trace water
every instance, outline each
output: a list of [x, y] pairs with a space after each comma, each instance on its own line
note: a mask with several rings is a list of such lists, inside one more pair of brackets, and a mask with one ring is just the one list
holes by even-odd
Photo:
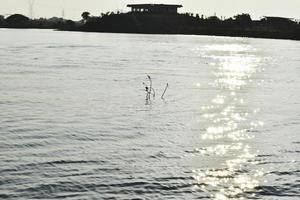
[[[0, 199], [193, 199], [300, 199], [300, 137], [298, 132], [300, 128], [300, 75], [300, 45], [299, 41], [199, 36], [184, 36], [57, 32], [49, 30], [14, 30], [0, 29], [0, 38]], [[147, 74], [152, 76], [156, 97], [150, 101], [145, 100], [146, 94], [142, 82], [148, 83]], [[160, 97], [167, 82], [169, 86], [163, 101]]]

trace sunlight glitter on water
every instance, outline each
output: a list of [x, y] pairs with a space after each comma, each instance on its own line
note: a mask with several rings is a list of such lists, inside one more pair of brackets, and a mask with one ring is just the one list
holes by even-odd
[[[219, 161], [223, 160], [219, 168], [198, 169], [194, 170], [194, 177], [200, 187], [207, 192], [215, 199], [240, 199], [245, 197], [244, 193], [253, 191], [259, 184], [259, 179], [264, 175], [261, 170], [254, 171], [249, 172], [249, 166], [253, 165], [256, 155], [246, 141], [255, 138], [247, 131], [260, 125], [264, 125], [262, 121], [254, 122], [249, 120], [249, 112], [245, 106], [245, 102], [240, 93], [245, 88], [251, 83], [251, 79], [259, 70], [260, 59], [253, 55], [248, 55], [244, 52], [252, 52], [256, 50], [250, 50], [252, 46], [240, 44], [228, 45], [224, 45], [218, 45], [206, 46], [201, 54], [203, 56], [211, 59], [210, 65], [213, 69], [215, 78], [213, 85], [219, 92], [211, 101], [211, 105], [202, 106], [202, 111], [206, 113], [202, 115], [208, 122], [205, 133], [202, 134], [201, 139], [205, 141], [214, 141], [211, 146], [198, 148], [198, 152], [203, 156], [212, 156]], [[215, 55], [220, 51], [224, 53], [221, 55]], [[256, 112], [260, 108], [254, 108]]]

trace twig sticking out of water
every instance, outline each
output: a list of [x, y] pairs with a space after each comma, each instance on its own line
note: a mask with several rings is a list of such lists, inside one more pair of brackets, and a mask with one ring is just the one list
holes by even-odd
[[164, 99], [164, 96], [169, 85], [167, 84], [169, 83], [167, 83], [163, 93], [161, 97], [161, 99]]
[[148, 91], [149, 95], [148, 93], [149, 101], [151, 99], [152, 85], [152, 80], [150, 76], [148, 74], [147, 76], [149, 80], [150, 84], [150, 86]]
[[146, 96], [146, 100], [151, 100], [151, 92], [153, 92], [153, 98], [155, 98], [155, 91], [152, 85], [152, 80], [150, 76], [148, 74], [147, 77], [149, 81], [150, 87], [149, 85], [149, 88], [147, 84], [143, 82], [143, 83], [145, 86], [146, 92], [147, 92]]
[[146, 100], [149, 100], [150, 99], [149, 92], [149, 88], [147, 84], [143, 82], [144, 87], [145, 85], [146, 96]]
[[[147, 77], [149, 81], [149, 87], [144, 81], [143, 84], [145, 86], [146, 96], [146, 101], [150, 101], [151, 99], [151, 92], [152, 94], [153, 99], [155, 98], [156, 94], [156, 93], [152, 85], [152, 80], [150, 76], [148, 74]], [[168, 87], [168, 83], [167, 83], [163, 93], [161, 97], [161, 99], [164, 99], [164, 96]]]
[[155, 98], [155, 91], [153, 87], [152, 88], [153, 94], [153, 98]]

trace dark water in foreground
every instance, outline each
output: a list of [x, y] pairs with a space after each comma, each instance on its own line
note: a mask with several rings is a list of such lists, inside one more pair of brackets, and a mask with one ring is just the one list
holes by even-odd
[[[1, 29], [0, 37], [0, 199], [173, 199], [300, 199], [300, 193], [300, 55], [300, 43], [296, 41], [194, 36], [141, 35], [58, 32], [46, 30], [9, 30]], [[157, 95], [151, 102], [146, 102], [142, 82], [146, 81], [146, 74], [151, 74]], [[167, 81], [170, 86], [163, 101], [159, 97]]]

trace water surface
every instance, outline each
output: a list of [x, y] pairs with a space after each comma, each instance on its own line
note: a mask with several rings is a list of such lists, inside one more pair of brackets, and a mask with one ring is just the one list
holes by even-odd
[[[299, 134], [300, 122], [299, 104], [300, 100], [300, 43], [296, 41], [200, 36], [117, 34], [60, 32], [48, 30], [26, 30], [0, 29], [0, 199], [7, 199], [190, 199], [298, 199], [300, 195], [300, 138]], [[146, 94], [142, 82], [148, 83], [147, 74], [152, 77], [156, 96], [149, 101], [145, 100]], [[167, 82], [169, 86], [164, 99], [159, 99]]]

